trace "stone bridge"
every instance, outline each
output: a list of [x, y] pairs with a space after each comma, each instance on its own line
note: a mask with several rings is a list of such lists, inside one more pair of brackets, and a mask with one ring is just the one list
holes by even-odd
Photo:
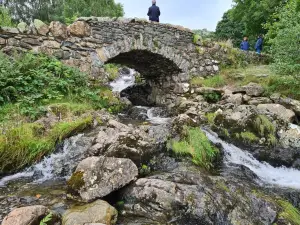
[[106, 63], [116, 63], [125, 65], [138, 71], [150, 85], [152, 89], [150, 96], [152, 100], [157, 103], [166, 104], [173, 102], [177, 95], [181, 95], [189, 91], [189, 83], [190, 77], [194, 75], [201, 76], [207, 76], [215, 74], [219, 70], [217, 61], [213, 59], [210, 53], [194, 39], [194, 35], [192, 31], [181, 27], [166, 24], [154, 23], [138, 19], [114, 18], [100, 18], [92, 17], [88, 18], [80, 18], [69, 27], [59, 22], [51, 22], [50, 27], [37, 19], [29, 26], [24, 23], [20, 23], [17, 28], [12, 28], [2, 27], [0, 31], [0, 47], [2, 51], [8, 54], [13, 51], [29, 51], [40, 52], [52, 55], [58, 58], [69, 65], [78, 67], [81, 71], [86, 72], [96, 79], [103, 79], [103, 65]]

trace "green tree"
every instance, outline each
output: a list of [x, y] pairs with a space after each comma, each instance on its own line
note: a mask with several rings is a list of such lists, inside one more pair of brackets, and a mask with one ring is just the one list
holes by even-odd
[[24, 21], [30, 23], [34, 19], [39, 19], [45, 22], [49, 22], [55, 20], [63, 22], [67, 22], [71, 19], [78, 16], [94, 16], [103, 17], [101, 16], [110, 17], [119, 17], [124, 15], [123, 6], [113, 0], [9, 0], [11, 1], [6, 1], [5, 5], [9, 8], [12, 13], [13, 19], [17, 21]]
[[0, 26], [7, 26], [11, 27], [15, 25], [14, 24], [12, 20], [12, 18], [8, 9], [5, 8], [0, 6]]
[[232, 13], [233, 9], [232, 9], [228, 11], [224, 13], [224, 14], [221, 21], [217, 24], [215, 35], [217, 39], [222, 40], [226, 40], [231, 39], [235, 47], [239, 47], [240, 44], [244, 34], [244, 25], [243, 23], [239, 21], [235, 21], [233, 17], [232, 18]]
[[251, 36], [256, 36], [259, 34], [264, 34], [268, 31], [262, 26], [268, 22], [273, 14], [282, 6], [286, 4], [287, 0], [259, 0], [261, 1], [253, 0], [234, 0], [235, 5], [232, 11], [233, 21], [240, 21], [244, 24], [245, 28], [244, 32]]
[[273, 66], [278, 73], [282, 74], [298, 76], [300, 75], [299, 70], [300, 72], [300, 13], [298, 12], [299, 0], [289, 0], [289, 2], [275, 17], [275, 23], [270, 23], [265, 27], [269, 30], [267, 34], [268, 41], [271, 45], [271, 53], [273, 57], [274, 61]]

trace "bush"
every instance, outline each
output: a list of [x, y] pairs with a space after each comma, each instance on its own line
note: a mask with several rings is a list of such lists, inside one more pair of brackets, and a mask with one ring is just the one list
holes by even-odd
[[30, 116], [33, 120], [46, 113], [46, 109], [44, 106], [54, 102], [61, 101], [66, 98], [75, 102], [89, 104], [93, 105], [94, 110], [109, 106], [108, 99], [102, 98], [100, 89], [96, 86], [92, 86], [89, 82], [87, 75], [74, 68], [68, 67], [64, 65], [59, 61], [48, 56], [27, 54], [15, 57], [15, 59], [11, 59], [0, 53], [0, 106], [4, 106], [6, 104], [18, 104], [21, 116], [22, 115]]
[[274, 62], [273, 67], [277, 73], [287, 75], [300, 75], [299, 71], [300, 67], [300, 14], [297, 10], [297, 4], [298, 0], [290, 0], [287, 5], [274, 16], [274, 21], [277, 22], [267, 24], [266, 26], [269, 30], [267, 34], [268, 41], [271, 45], [271, 51], [273, 58]]
[[3, 26], [9, 27], [13, 27], [14, 25], [13, 20], [12, 22], [12, 18], [10, 14], [9, 10], [8, 10], [5, 8], [0, 6], [0, 27]]
[[203, 131], [200, 130], [200, 128], [185, 127], [184, 130], [184, 136], [182, 140], [180, 141], [172, 141], [169, 143], [169, 147], [172, 148], [173, 152], [178, 155], [185, 156], [191, 156], [192, 158], [192, 162], [197, 165], [206, 169], [209, 169], [213, 167], [213, 162], [219, 153], [219, 150], [213, 146], [212, 146], [210, 142]]

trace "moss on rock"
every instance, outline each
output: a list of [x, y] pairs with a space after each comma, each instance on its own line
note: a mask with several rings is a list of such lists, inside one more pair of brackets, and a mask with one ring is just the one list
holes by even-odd
[[68, 188], [68, 192], [74, 195], [78, 195], [79, 190], [85, 185], [84, 178], [83, 180], [83, 175], [84, 173], [80, 171], [76, 171], [78, 172], [73, 173], [71, 177], [67, 182]]

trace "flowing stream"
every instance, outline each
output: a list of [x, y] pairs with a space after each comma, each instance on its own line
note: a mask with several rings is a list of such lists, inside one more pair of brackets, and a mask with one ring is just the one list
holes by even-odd
[[[1, 204], [1, 195], [5, 196], [11, 194], [10, 186], [15, 186], [14, 190], [22, 189], [26, 188], [37, 192], [41, 185], [47, 183], [46, 188], [53, 190], [56, 188], [52, 185], [57, 181], [63, 181], [62, 185], [57, 188], [62, 191], [61, 187], [65, 187], [65, 182], [70, 176], [80, 161], [85, 158], [88, 150], [92, 145], [94, 132], [93, 134], [80, 134], [67, 139], [59, 146], [54, 153], [49, 156], [44, 158], [41, 162], [28, 168], [21, 172], [16, 174], [4, 177], [0, 181], [0, 219], [13, 207], [17, 206], [17, 202], [5, 211], [1, 211], [1, 205], [9, 204], [7, 199]], [[267, 163], [258, 161], [249, 153], [233, 145], [221, 140], [215, 133], [209, 130], [203, 129], [210, 141], [216, 144], [221, 144], [224, 152], [224, 166], [223, 171], [229, 168], [240, 169], [235, 165], [241, 165], [246, 167], [259, 177], [259, 182], [272, 187], [291, 188], [300, 189], [300, 171], [295, 169], [291, 169], [283, 167], [279, 168], [275, 168]], [[146, 121], [154, 125], [161, 124], [166, 124], [170, 122], [165, 110], [158, 107], [150, 107], [136, 106], [132, 108], [134, 112], [134, 118], [144, 118], [138, 122]], [[135, 83], [134, 70], [130, 70], [130, 74], [121, 74], [120, 77], [110, 84], [114, 92], [119, 92]], [[127, 113], [119, 116], [124, 116], [128, 116]]]
[[300, 189], [300, 171], [292, 168], [288, 168], [284, 167], [276, 168], [265, 162], [260, 162], [253, 157], [250, 153], [239, 148], [233, 145], [221, 140], [216, 133], [206, 130], [204, 130], [209, 140], [216, 144], [218, 143], [222, 145], [224, 152], [224, 164], [228, 166], [232, 166], [232, 164], [241, 165], [245, 166], [255, 173], [264, 184], [268, 184], [274, 186], [287, 188], [291, 188]]

